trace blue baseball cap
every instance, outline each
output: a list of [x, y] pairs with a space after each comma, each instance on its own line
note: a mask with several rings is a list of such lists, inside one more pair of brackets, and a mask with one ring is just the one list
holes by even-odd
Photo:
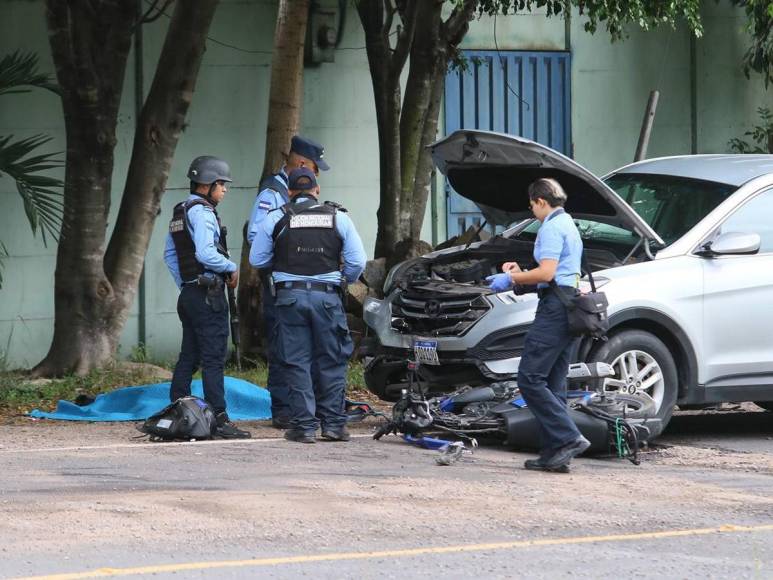
[[288, 190], [299, 190], [301, 191], [310, 190], [317, 186], [316, 177], [314, 171], [311, 169], [306, 167], [302, 167], [292, 171], [288, 177]]
[[324, 148], [319, 144], [309, 139], [296, 135], [292, 137], [290, 151], [298, 154], [306, 158], [314, 161], [321, 171], [330, 169], [329, 165], [323, 160], [324, 152]]

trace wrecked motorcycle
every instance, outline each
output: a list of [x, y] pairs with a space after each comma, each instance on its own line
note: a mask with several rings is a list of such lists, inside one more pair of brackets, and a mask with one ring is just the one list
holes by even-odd
[[[538, 427], [535, 418], [521, 396], [516, 381], [494, 382], [485, 386], [472, 387], [466, 386], [446, 395], [427, 397], [425, 385], [421, 383], [419, 364], [411, 362], [409, 366], [409, 384], [393, 407], [391, 419], [374, 434], [374, 440], [393, 433], [417, 437], [429, 432], [445, 432], [467, 440], [484, 439], [523, 449], [539, 449]], [[568, 391], [569, 412], [581, 433], [591, 442], [590, 453], [612, 453], [638, 464], [638, 449], [648, 440], [656, 415], [656, 402], [645, 393], [628, 394], [617, 392], [604, 392], [601, 387], [604, 378], [613, 374], [612, 368], [606, 363], [577, 363], [570, 366], [568, 377], [571, 386], [579, 383], [581, 388]]]

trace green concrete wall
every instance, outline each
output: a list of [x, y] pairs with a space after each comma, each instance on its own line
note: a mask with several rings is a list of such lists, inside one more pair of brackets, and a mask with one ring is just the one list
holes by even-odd
[[[153, 359], [171, 360], [178, 348], [179, 326], [175, 310], [177, 292], [161, 259], [166, 225], [173, 205], [187, 193], [186, 169], [191, 158], [204, 153], [222, 156], [230, 161], [236, 180], [220, 210], [223, 220], [230, 228], [233, 254], [239, 256], [239, 231], [251, 208], [263, 159], [275, 9], [274, 1], [225, 0], [216, 14], [186, 129], [178, 147], [162, 209], [150, 245], [146, 267], [146, 341]], [[632, 160], [649, 89], [660, 88], [661, 98], [650, 147], [650, 156], [690, 153], [692, 138], [690, 84], [690, 39], [686, 31], [665, 29], [645, 34], [634, 29], [626, 42], [611, 44], [606, 34], [587, 35], [577, 14], [567, 28], [562, 20], [538, 14], [496, 19], [497, 44], [501, 50], [564, 50], [568, 45], [572, 52], [572, 127], [575, 158], [600, 174]], [[347, 206], [370, 252], [375, 240], [378, 199], [378, 153], [372, 90], [361, 28], [355, 12], [350, 9], [335, 62], [305, 69], [302, 132], [326, 145], [326, 157], [333, 169], [321, 177], [323, 198], [337, 200]], [[53, 332], [53, 280], [55, 245], [45, 246], [30, 233], [13, 181], [0, 177], [0, 238], [8, 248], [0, 306], [0, 364], [6, 367], [30, 366], [45, 355]], [[725, 151], [728, 138], [739, 135], [753, 124], [756, 107], [771, 101], [760, 80], [746, 81], [738, 64], [743, 50], [742, 13], [708, 2], [705, 14], [707, 38], [696, 43], [696, 107], [698, 152]], [[0, 97], [0, 134], [21, 137], [43, 132], [55, 137], [48, 150], [61, 151], [65, 146], [59, 99], [41, 90], [26, 95]], [[6, 0], [0, 6], [0, 54], [23, 48], [37, 51], [43, 70], [53, 72], [41, 0]], [[135, 118], [133, 54], [129, 63], [119, 127], [112, 218], [117, 209], [131, 149]], [[144, 27], [143, 63], [145, 89], [149, 88], [168, 20], [163, 17]], [[494, 49], [492, 18], [473, 21], [463, 48]], [[121, 354], [127, 356], [139, 340], [136, 304], [121, 338]], [[437, 196], [440, 239], [445, 233], [445, 208], [442, 194]], [[424, 239], [432, 237], [429, 219], [424, 227]]]

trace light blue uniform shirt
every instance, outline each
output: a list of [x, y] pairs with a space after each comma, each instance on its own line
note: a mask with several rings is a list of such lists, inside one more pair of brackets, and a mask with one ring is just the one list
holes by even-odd
[[[214, 211], [205, 205], [197, 204], [188, 210], [189, 231], [194, 242], [196, 260], [208, 271], [219, 274], [235, 272], [237, 269], [237, 265], [218, 252], [216, 248], [220, 233]], [[182, 286], [183, 282], [190, 282], [194, 280], [182, 280], [179, 269], [179, 263], [172, 236], [168, 232], [165, 245], [164, 260], [168, 269], [178, 287]], [[196, 195], [190, 195], [188, 201], [202, 198]]]
[[[289, 197], [287, 197], [280, 192], [268, 187], [260, 191], [256, 198], [249, 220], [247, 231], [247, 240], [251, 244], [258, 230], [259, 225], [265, 218], [268, 212], [284, 205], [289, 201]], [[282, 183], [286, 192], [288, 185], [288, 177], [285, 166], [281, 171], [272, 177]]]
[[[557, 208], [548, 215], [538, 230], [533, 253], [535, 261], [539, 263], [545, 259], [559, 260], [554, 279], [557, 285], [562, 286], [577, 287], [580, 278], [582, 254], [583, 250], [582, 240], [571, 216], [561, 208]], [[549, 284], [539, 282], [538, 287], [547, 287]]]
[[[336, 271], [310, 276], [305, 276], [276, 271], [272, 274], [274, 282], [297, 281], [315, 281], [339, 285], [343, 276], [350, 283], [355, 282], [364, 270], [367, 258], [363, 244], [350, 218], [345, 212], [338, 211], [335, 218], [336, 229], [343, 242], [341, 258], [343, 259], [343, 272]], [[284, 215], [283, 211], [275, 210], [268, 213], [265, 219], [261, 222], [251, 246], [249, 260], [251, 265], [258, 268], [266, 268], [271, 266], [273, 259], [274, 251], [272, 235], [275, 226]], [[295, 201], [306, 201], [307, 197], [300, 197]]]

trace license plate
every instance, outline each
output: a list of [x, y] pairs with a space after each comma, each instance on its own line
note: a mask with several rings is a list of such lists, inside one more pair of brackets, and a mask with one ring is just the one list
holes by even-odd
[[416, 362], [421, 364], [440, 365], [440, 364], [437, 352], [437, 341], [427, 340], [423, 341], [415, 341], [413, 346], [416, 359]]

